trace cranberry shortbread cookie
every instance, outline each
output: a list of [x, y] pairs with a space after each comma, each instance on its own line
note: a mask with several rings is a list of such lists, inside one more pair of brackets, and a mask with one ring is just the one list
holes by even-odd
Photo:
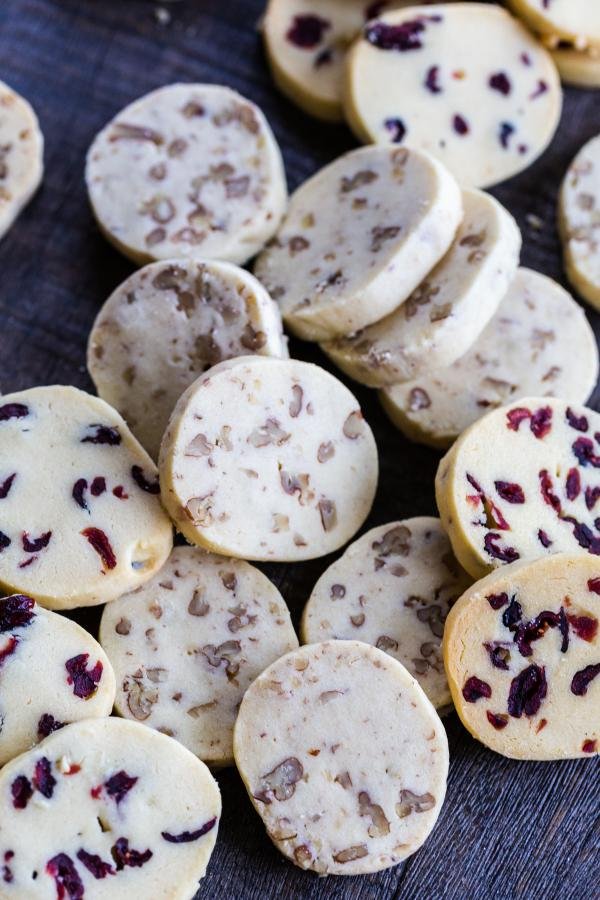
[[0, 81], [0, 239], [7, 232], [22, 210], [28, 203], [39, 186], [43, 176], [43, 153], [44, 141], [37, 117], [30, 104], [6, 84]]
[[549, 50], [560, 74], [563, 83], [574, 86], [586, 88], [600, 88], [600, 46], [592, 46], [580, 49], [573, 45], [560, 41], [557, 46]]
[[600, 309], [600, 256], [599, 252], [600, 224], [600, 135], [583, 146], [569, 167], [562, 184], [559, 200], [559, 226], [563, 247], [565, 270], [570, 281], [583, 297], [595, 307]]
[[591, 44], [600, 45], [600, 8], [596, 2], [588, 0], [508, 0], [509, 4], [517, 14], [523, 18], [532, 29], [543, 35], [556, 39], [568, 40], [583, 48]]

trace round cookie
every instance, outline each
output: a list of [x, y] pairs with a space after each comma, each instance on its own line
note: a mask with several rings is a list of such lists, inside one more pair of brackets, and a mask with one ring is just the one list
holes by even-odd
[[598, 237], [600, 233], [600, 135], [584, 145], [570, 165], [563, 181], [559, 198], [559, 227], [563, 248], [565, 270], [569, 280], [580, 294], [595, 307], [600, 309], [600, 259]]
[[93, 898], [97, 900], [129, 900], [134, 897], [156, 900], [188, 900], [197, 891], [199, 879], [203, 878], [215, 843], [221, 809], [219, 789], [207, 767], [176, 741], [133, 722], [110, 718], [79, 722], [48, 736], [38, 747], [14, 759], [0, 771], [0, 857], [3, 861], [2, 900], [47, 900], [51, 898]]
[[563, 82], [569, 85], [586, 88], [600, 88], [600, 48], [590, 47], [581, 50], [568, 44], [559, 43], [556, 48], [550, 50]]
[[530, 396], [489, 413], [470, 427], [455, 443], [440, 463], [436, 478], [436, 497], [442, 522], [450, 538], [454, 552], [460, 563], [476, 579], [502, 564], [562, 552], [600, 554], [600, 414], [560, 399]]
[[596, 3], [589, 0], [507, 0], [515, 13], [523, 18], [532, 29], [544, 35], [572, 41], [582, 48], [590, 44], [600, 44], [600, 9]]
[[28, 203], [39, 186], [43, 175], [43, 137], [36, 114], [29, 103], [6, 84], [0, 80], [0, 238], [7, 232], [22, 210]]
[[356, 875], [373, 872], [392, 866], [414, 853], [424, 842], [434, 826], [444, 800], [448, 762], [447, 738], [442, 723], [416, 681], [399, 662], [376, 648], [357, 641], [329, 641], [299, 648], [271, 665], [249, 688], [242, 702], [234, 733], [234, 752], [237, 765], [251, 799], [277, 849], [298, 866], [324, 874]]
[[288, 353], [278, 307], [257, 280], [249, 273], [231, 264], [217, 261], [171, 260], [154, 263], [136, 272], [123, 282], [107, 300], [95, 321], [88, 343], [88, 368], [100, 396], [120, 411], [136, 436], [153, 457], [157, 458], [161, 440], [176, 402], [185, 389], [204, 371], [221, 360], [254, 352], [260, 355], [287, 357]]
[[497, 571], [475, 584], [456, 602], [447, 619], [444, 637], [444, 658], [454, 703], [464, 725], [477, 739], [498, 753], [517, 759], [548, 760], [591, 756], [600, 750], [600, 639], [597, 632], [600, 615], [600, 561], [587, 556], [559, 554], [535, 561], [515, 563]]
[[239, 704], [247, 687], [271, 662], [299, 646], [287, 608], [278, 590], [259, 570], [244, 561], [217, 557], [198, 548], [176, 547], [162, 570], [146, 586], [105, 606], [100, 628], [100, 640], [114, 667], [119, 687], [116, 703], [117, 712], [174, 737], [211, 766], [233, 764], [232, 738]]
[[95, 639], [75, 622], [39, 606], [30, 598], [22, 594], [0, 599], [0, 766], [33, 746], [47, 735], [69, 723], [82, 719], [110, 716], [115, 698], [115, 676], [106, 655]]
[[296, 336], [309, 340], [326, 340], [358, 330], [390, 313], [406, 299], [449, 248], [462, 216], [461, 192], [452, 176], [435, 159], [417, 151], [379, 146], [362, 148], [343, 155], [304, 183], [291, 197], [288, 212], [275, 238], [258, 258], [253, 271], [279, 303], [285, 324]]
[[520, 231], [511, 214], [489, 195], [479, 191], [462, 191], [464, 217], [449, 251], [407, 300], [389, 316], [351, 336], [320, 345], [324, 351], [340, 369], [362, 384], [379, 387], [408, 379], [451, 364], [468, 350], [497, 309], [517, 270], [521, 240]]
[[163, 564], [172, 548], [172, 526], [161, 505], [156, 466], [135, 439], [119, 414], [103, 401], [73, 387], [54, 386], [36, 388], [3, 396], [0, 402], [0, 585], [5, 591], [30, 595], [43, 605], [55, 610], [105, 603], [147, 581]]
[[485, 187], [504, 180], [528, 167], [548, 145], [558, 125], [562, 100], [559, 76], [549, 54], [522, 25], [499, 6], [472, 2], [418, 7], [389, 12], [366, 25], [362, 35], [349, 52], [346, 72], [345, 113], [352, 128], [361, 140], [402, 143], [436, 154], [464, 186]]
[[303, 642], [308, 644], [330, 639], [356, 639], [374, 645], [402, 663], [418, 682], [433, 705], [439, 709], [450, 705], [451, 699], [442, 661], [441, 644], [445, 619], [452, 604], [471, 583], [471, 579], [459, 566], [452, 553], [448, 539], [438, 518], [419, 517], [375, 527], [353, 543], [323, 574], [314, 587], [302, 617], [301, 634]]
[[177, 527], [189, 541], [218, 553], [248, 559], [280, 561], [297, 561], [326, 555], [347, 542], [362, 525], [372, 505], [378, 478], [378, 461], [375, 440], [354, 396], [336, 378], [317, 366], [303, 362], [262, 357], [243, 357], [218, 364], [193, 384], [178, 401], [162, 443], [159, 463], [163, 500]]
[[469, 426], [487, 412], [521, 396], [558, 396], [568, 398], [576, 403], [585, 403], [596, 383], [598, 375], [598, 351], [595, 336], [582, 309], [564, 289], [550, 278], [528, 269], [520, 268], [497, 311], [473, 346], [451, 366], [423, 374], [417, 379], [385, 388], [380, 395], [384, 409], [395, 425], [411, 439], [438, 447], [447, 447]]
[[106, 238], [137, 264], [174, 257], [217, 258], [241, 264], [253, 256], [275, 232], [286, 206], [287, 192], [281, 155], [272, 132], [262, 112], [255, 105], [227, 87], [202, 84], [172, 84], [149, 93], [126, 107], [96, 136], [87, 154], [86, 181], [94, 214]]

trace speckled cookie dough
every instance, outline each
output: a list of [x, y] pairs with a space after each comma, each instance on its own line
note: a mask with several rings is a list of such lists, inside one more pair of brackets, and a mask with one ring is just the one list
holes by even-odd
[[161, 504], [156, 466], [132, 435], [121, 416], [103, 401], [73, 387], [53, 386], [36, 388], [3, 396], [0, 401], [0, 585], [5, 591], [30, 595], [47, 608], [62, 609], [105, 603], [147, 581], [162, 566], [172, 547], [172, 526]]
[[499, 6], [472, 2], [409, 8], [390, 12], [364, 26], [362, 37], [349, 52], [346, 71], [345, 110], [348, 121], [360, 140], [406, 144], [436, 154], [464, 186], [485, 187], [504, 180], [527, 168], [549, 144], [559, 122], [562, 100], [559, 76], [550, 55], [522, 25]]
[[455, 706], [464, 725], [476, 738], [495, 751], [511, 758], [541, 760], [587, 757], [598, 753], [600, 746], [600, 641], [597, 630], [600, 614], [600, 562], [590, 557], [560, 554], [532, 562], [515, 563], [496, 572], [474, 585], [455, 605], [448, 616], [444, 638], [444, 657]]
[[106, 301], [95, 322], [88, 342], [88, 368], [101, 397], [119, 410], [136, 436], [153, 457], [157, 458], [161, 440], [176, 402], [186, 388], [204, 371], [224, 359], [253, 353], [287, 358], [288, 353], [278, 307], [253, 275], [231, 264], [215, 261], [170, 260], [154, 263], [131, 275]]
[[262, 112], [254, 104], [225, 86], [200, 84], [173, 84], [153, 91], [126, 107], [97, 135], [87, 154], [86, 179], [91, 204], [100, 228], [110, 242], [137, 264], [175, 257], [210, 257], [241, 264], [253, 256], [275, 232], [286, 206], [287, 192], [281, 155], [272, 132]]
[[588, 0], [507, 0], [515, 13], [522, 17], [533, 30], [554, 38], [572, 41], [582, 48], [590, 44], [600, 44], [600, 8], [596, 2]]
[[595, 386], [598, 376], [598, 351], [595, 336], [582, 309], [562, 287], [551, 279], [531, 270], [521, 268], [495, 314], [468, 352], [451, 366], [422, 375], [417, 379], [385, 388], [380, 395], [384, 408], [394, 424], [411, 439], [438, 447], [447, 447], [469, 426], [487, 412], [521, 396], [559, 396], [580, 404], [585, 403]]
[[553, 59], [558, 69], [563, 83], [577, 87], [592, 88], [600, 88], [600, 48], [590, 47], [583, 49], [578, 49], [574, 46], [567, 43], [559, 43], [557, 47], [550, 50]]
[[456, 442], [440, 463], [436, 479], [436, 497], [442, 522], [450, 538], [455, 555], [466, 570], [476, 579], [504, 563], [562, 552], [600, 554], [600, 414], [564, 400], [544, 397], [528, 397], [491, 412], [470, 427]]
[[7, 232], [22, 210], [30, 200], [40, 184], [43, 176], [43, 137], [36, 114], [29, 103], [6, 84], [0, 80], [0, 239]]
[[292, 195], [288, 212], [277, 235], [256, 261], [254, 273], [279, 303], [285, 324], [295, 335], [308, 340], [325, 340], [354, 332], [395, 310], [412, 292], [449, 248], [462, 217], [461, 190], [447, 170], [430, 156], [407, 148], [369, 147], [347, 153], [314, 175]]
[[374, 872], [392, 866], [411, 855], [424, 843], [437, 820], [445, 795], [448, 760], [447, 738], [441, 720], [417, 683], [399, 662], [376, 648], [357, 641], [330, 641], [303, 647], [272, 664], [250, 687], [242, 702], [234, 733], [234, 751], [237, 765], [251, 799], [276, 847], [297, 866], [325, 874], [352, 875]]
[[342, 371], [367, 386], [378, 387], [399, 382], [451, 364], [468, 350], [496, 311], [517, 270], [521, 241], [520, 231], [511, 214], [489, 195], [479, 191], [463, 191], [464, 217], [448, 253], [405, 302], [389, 316], [349, 337], [322, 344], [322, 349]]
[[115, 676], [106, 655], [95, 639], [76, 623], [38, 606], [31, 597], [14, 595], [0, 600], [0, 767], [19, 754], [29, 749], [52, 732], [69, 723], [83, 719], [110, 716], [115, 698]]
[[16, 758], [0, 771], [0, 858], [3, 862], [1, 900], [45, 900], [87, 898], [91, 900], [129, 900], [133, 897], [157, 900], [188, 900], [197, 890], [199, 880], [204, 876], [215, 842], [221, 810], [220, 790], [206, 766], [179, 743], [137, 723], [113, 718], [90, 720], [70, 725], [51, 735], [36, 748]]
[[453, 555], [448, 539], [438, 518], [419, 517], [383, 525], [371, 530], [351, 545], [340, 558], [327, 569], [315, 585], [303, 614], [301, 632], [303, 642], [308, 644], [330, 639], [354, 639], [374, 645], [400, 661], [416, 679], [434, 706], [439, 709], [449, 706], [451, 699], [442, 661], [441, 646], [445, 619], [452, 604], [471, 583], [471, 579], [460, 567]]
[[100, 626], [100, 640], [115, 669], [119, 686], [116, 707], [119, 713], [172, 736], [211, 766], [233, 764], [233, 727], [242, 697], [249, 684], [273, 661], [299, 646], [288, 610], [277, 588], [257, 569], [244, 561], [215, 556], [197, 548], [175, 547], [166, 565], [146, 586], [106, 606]]
[[243, 357], [218, 364], [193, 384], [179, 400], [162, 443], [159, 463], [163, 501], [180, 531], [191, 542], [221, 554], [256, 560], [295, 561], [322, 556], [339, 548], [355, 534], [371, 508], [378, 477], [377, 450], [371, 430], [364, 419], [356, 398], [336, 378], [317, 366], [303, 362], [262, 357]]
[[564, 261], [567, 277], [579, 293], [596, 308], [600, 307], [600, 135], [584, 145], [570, 165], [561, 188], [559, 200], [559, 227], [563, 247]]

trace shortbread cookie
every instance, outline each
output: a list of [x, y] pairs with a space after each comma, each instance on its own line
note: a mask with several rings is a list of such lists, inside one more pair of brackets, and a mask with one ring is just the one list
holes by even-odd
[[275, 239], [257, 259], [254, 272], [279, 303], [285, 324], [297, 336], [310, 340], [325, 340], [355, 331], [389, 314], [405, 300], [449, 248], [462, 216], [461, 193], [455, 181], [439, 162], [425, 154], [403, 148], [369, 147], [347, 153], [317, 173], [293, 194], [287, 215]]
[[51, 735], [36, 748], [16, 758], [0, 771], [0, 857], [3, 861], [2, 900], [50, 900], [56, 898], [107, 900], [129, 900], [133, 897], [160, 900], [190, 900], [206, 870], [215, 843], [221, 809], [219, 788], [206, 766], [179, 743], [139, 724], [112, 718], [76, 723]]
[[36, 388], [3, 396], [0, 402], [0, 586], [7, 592], [26, 593], [48, 608], [63, 609], [104, 603], [144, 583], [162, 566], [172, 548], [172, 526], [162, 507], [156, 466], [132, 435], [121, 416], [105, 402], [73, 387], [54, 386]]
[[594, 47], [589, 47], [581, 50], [571, 45], [560, 43], [557, 47], [550, 51], [563, 82], [569, 85], [586, 88], [600, 88], [600, 48]]
[[600, 6], [593, 0], [547, 0], [508, 0], [509, 4], [517, 14], [523, 18], [532, 29], [543, 35], [571, 41], [582, 47], [592, 44], [600, 44]]
[[442, 260], [403, 304], [387, 317], [349, 337], [322, 344], [322, 349], [344, 372], [365, 385], [376, 387], [397, 383], [451, 364], [469, 349], [497, 309], [517, 270], [521, 241], [520, 231], [512, 215], [488, 194], [478, 191], [463, 191], [464, 217], [451, 247]]
[[0, 238], [7, 232], [22, 210], [30, 200], [40, 184], [43, 176], [43, 137], [36, 114], [28, 102], [4, 83], [0, 81]]
[[198, 548], [176, 547], [165, 566], [146, 586], [106, 606], [100, 628], [100, 640], [115, 669], [119, 686], [116, 704], [118, 712], [175, 738], [211, 766], [233, 764], [233, 728], [240, 702], [249, 684], [273, 661], [299, 646], [288, 610], [278, 590], [258, 569], [243, 561], [214, 556]]
[[438, 709], [448, 706], [451, 700], [442, 660], [441, 645], [445, 619], [452, 604], [471, 583], [471, 579], [460, 567], [453, 555], [448, 539], [438, 518], [420, 517], [387, 524], [373, 529], [353, 543], [338, 560], [327, 569], [316, 584], [303, 613], [301, 632], [303, 643], [314, 643], [328, 639], [356, 639], [374, 645], [400, 661], [417, 680], [432, 703]]
[[370, 510], [377, 484], [378, 468], [376, 444], [355, 397], [333, 376], [317, 366], [303, 362], [262, 357], [243, 357], [218, 364], [193, 384], [178, 401], [161, 447], [159, 467], [163, 500], [178, 528], [189, 541], [221, 554], [255, 560], [294, 561], [322, 556], [340, 547], [356, 533]]
[[242, 264], [255, 254], [274, 233], [285, 209], [287, 193], [280, 151], [265, 117], [255, 105], [227, 87], [201, 84], [172, 84], [149, 93], [122, 110], [96, 137], [87, 155], [86, 180], [93, 211], [106, 238], [136, 263], [175, 257], [216, 258]]
[[49, 734], [69, 723], [85, 718], [110, 716], [115, 698], [115, 676], [105, 653], [92, 636], [77, 624], [37, 605], [32, 598], [22, 595], [14, 595], [0, 600], [0, 767], [20, 753], [29, 749]]
[[244, 270], [225, 262], [172, 260], [154, 263], [133, 274], [109, 297], [96, 320], [88, 343], [88, 368], [100, 396], [119, 410], [136, 436], [153, 457], [157, 458], [161, 440], [171, 413], [180, 395], [205, 370], [224, 359], [253, 353], [287, 358], [287, 348], [278, 307], [257, 280]]
[[385, 388], [380, 395], [384, 408], [395, 425], [410, 438], [437, 447], [447, 447], [469, 426], [487, 412], [522, 396], [559, 396], [580, 404], [588, 399], [598, 379], [598, 352], [595, 336], [582, 309], [562, 287], [551, 279], [531, 270], [521, 268], [494, 316], [469, 351], [451, 366], [437, 370], [410, 381]]
[[356, 641], [329, 641], [303, 647], [272, 664], [250, 687], [242, 702], [234, 733], [234, 750], [237, 765], [251, 799], [276, 847], [297, 866], [323, 874], [355, 875], [377, 871], [392, 866], [414, 853], [424, 842], [434, 826], [444, 800], [448, 762], [447, 738], [441, 720], [417, 683], [399, 662], [372, 646]]
[[401, 143], [437, 154], [463, 186], [487, 186], [505, 180], [530, 165], [548, 145], [558, 125], [561, 109], [560, 77], [549, 54], [522, 25], [499, 6], [472, 2], [411, 8], [389, 12], [365, 25], [362, 36], [349, 52], [346, 74], [345, 109], [348, 121], [360, 140]]
[[465, 727], [484, 744], [505, 756], [522, 759], [547, 760], [590, 756], [600, 751], [600, 637], [597, 632], [600, 616], [600, 561], [587, 556], [559, 554], [538, 561], [514, 563], [478, 582], [458, 601], [449, 614], [444, 635], [444, 659], [455, 706]]
[[562, 399], [536, 397], [524, 398], [490, 413], [469, 428], [440, 462], [436, 479], [436, 496], [442, 522], [448, 533], [456, 556], [465, 569], [477, 579], [502, 564], [562, 552], [600, 554], [600, 414]]
[[570, 165], [562, 185], [559, 202], [559, 226], [563, 247], [565, 269], [569, 280], [582, 296], [596, 308], [600, 307], [600, 135], [584, 145]]

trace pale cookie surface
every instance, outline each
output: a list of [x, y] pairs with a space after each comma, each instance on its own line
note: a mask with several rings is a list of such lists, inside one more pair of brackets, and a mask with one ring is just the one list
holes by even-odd
[[0, 858], [4, 861], [1, 900], [55, 900], [61, 898], [100, 900], [129, 900], [133, 897], [157, 900], [190, 900], [206, 870], [215, 843], [221, 809], [220, 790], [206, 766], [177, 742], [135, 723], [111, 718], [85, 721], [65, 727], [4, 767], [0, 773]]
[[354, 396], [339, 381], [320, 367], [295, 360], [244, 357], [219, 364], [195, 382], [179, 400], [161, 446], [160, 463], [162, 497], [178, 528], [189, 541], [219, 553], [247, 559], [293, 561], [318, 557], [337, 549], [354, 535], [370, 511], [377, 483], [378, 463], [375, 440]]
[[462, 215], [461, 193], [452, 176], [431, 156], [404, 148], [368, 147], [347, 153], [317, 173], [293, 193], [288, 212], [276, 237], [255, 262], [255, 274], [279, 303], [285, 324], [297, 336], [310, 340], [324, 340], [353, 332], [389, 314], [408, 297], [450, 246]]
[[100, 628], [100, 640], [113, 665], [119, 686], [116, 704], [119, 713], [172, 736], [207, 763], [216, 765], [233, 764], [233, 728], [240, 702], [247, 687], [270, 663], [298, 646], [288, 610], [278, 590], [259, 570], [243, 561], [214, 556], [198, 548], [177, 547], [156, 577], [141, 589], [106, 606]]
[[563, 82], [569, 85], [588, 88], [600, 88], [600, 48], [595, 48], [578, 49], [573, 46], [560, 45], [550, 51], [553, 59], [557, 67]]
[[322, 349], [344, 372], [365, 385], [378, 387], [403, 381], [452, 363], [468, 350], [497, 309], [517, 270], [521, 240], [519, 229], [511, 214], [489, 195], [479, 191], [463, 191], [464, 217], [449, 251], [407, 300], [389, 316], [349, 337], [322, 344]]
[[423, 375], [417, 379], [385, 388], [380, 395], [384, 408], [396, 426], [412, 439], [439, 447], [447, 447], [469, 426], [487, 412], [521, 396], [560, 396], [584, 404], [596, 384], [598, 373], [598, 352], [595, 337], [582, 309], [562, 287], [551, 279], [521, 267], [495, 314], [471, 348], [451, 366]]
[[455, 554], [462, 565], [477, 579], [502, 564], [562, 552], [600, 554], [600, 414], [562, 399], [530, 397], [493, 411], [470, 427], [456, 442], [440, 463], [436, 479], [436, 497], [443, 526], [447, 530]]
[[330, 641], [303, 647], [274, 663], [251, 685], [242, 702], [233, 737], [236, 763], [252, 801], [276, 847], [297, 866], [324, 874], [353, 875], [377, 871], [396, 864], [412, 854], [423, 844], [435, 824], [444, 799], [448, 764], [447, 738], [440, 719], [415, 680], [402, 665], [378, 649], [357, 641]]
[[88, 368], [100, 395], [121, 413], [136, 436], [153, 457], [157, 458], [161, 440], [176, 402], [186, 388], [204, 371], [224, 359], [252, 353], [287, 358], [287, 348], [278, 307], [253, 275], [231, 264], [215, 261], [170, 260], [154, 263], [133, 274], [106, 301], [95, 322], [88, 343]]
[[574, 41], [583, 47], [589, 43], [600, 44], [600, 8], [595, 0], [509, 0], [509, 5], [535, 30], [545, 35]]
[[0, 80], [0, 238], [6, 233], [24, 207], [29, 201], [41, 182], [43, 173], [43, 138], [35, 112], [27, 101]]
[[0, 677], [1, 681], [0, 704], [0, 766], [20, 753], [29, 749], [46, 736], [67, 724], [81, 719], [110, 716], [115, 696], [115, 676], [106, 655], [95, 639], [76, 623], [36, 605], [32, 599], [22, 594], [0, 599]]
[[255, 254], [273, 234], [285, 209], [287, 193], [280, 151], [269, 126], [259, 108], [227, 87], [199, 84], [173, 84], [151, 92], [125, 108], [97, 135], [87, 155], [86, 180], [93, 211], [105, 236], [136, 263], [177, 256], [218, 258], [242, 264]]
[[452, 604], [471, 583], [471, 579], [458, 565], [438, 518], [420, 517], [387, 524], [373, 529], [352, 544], [341, 557], [328, 568], [315, 585], [303, 614], [301, 632], [303, 643], [314, 643], [329, 639], [354, 639], [374, 645], [400, 661], [416, 679], [434, 706], [439, 709], [447, 706], [451, 700], [442, 660], [441, 647], [445, 619]]
[[530, 165], [549, 143], [557, 126], [561, 109], [561, 91], [558, 73], [549, 54], [524, 27], [499, 6], [476, 3], [454, 3], [389, 12], [365, 26], [362, 37], [349, 52], [346, 74], [345, 112], [351, 126], [361, 140], [405, 143], [434, 154], [452, 171], [462, 185], [484, 187], [505, 180]]
[[172, 547], [172, 526], [160, 502], [157, 468], [132, 435], [122, 418], [105, 402], [72, 387], [55, 386], [36, 388], [3, 396], [0, 402], [0, 585], [8, 592], [29, 594], [46, 607], [62, 609], [105, 603], [145, 582], [162, 566]]
[[560, 554], [532, 562], [515, 563], [483, 579], [466, 592], [449, 613], [444, 634], [444, 657], [455, 706], [464, 725], [476, 738], [500, 754], [519, 759], [548, 760], [591, 756], [600, 750], [600, 639], [598, 628], [600, 613], [600, 562], [590, 557]]
[[559, 226], [563, 247], [565, 270], [570, 281], [586, 300], [596, 307], [600, 307], [600, 135], [589, 141], [579, 152], [568, 169], [561, 188], [559, 203]]

